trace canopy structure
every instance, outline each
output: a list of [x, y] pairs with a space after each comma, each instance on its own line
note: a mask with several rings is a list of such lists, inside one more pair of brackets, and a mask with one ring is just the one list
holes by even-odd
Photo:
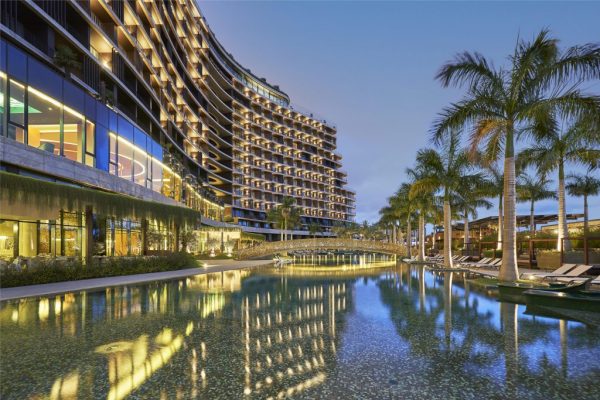
[[[498, 222], [498, 216], [489, 216], [469, 222], [469, 229], [476, 230], [496, 229]], [[542, 225], [558, 221], [558, 214], [538, 214], [534, 216], [534, 221], [535, 225]], [[529, 227], [530, 223], [530, 215], [517, 215], [517, 227]], [[570, 213], [566, 215], [567, 220], [576, 220], [583, 217], [585, 215], [581, 213]], [[465, 229], [462, 223], [453, 224], [453, 229], [461, 230]]]

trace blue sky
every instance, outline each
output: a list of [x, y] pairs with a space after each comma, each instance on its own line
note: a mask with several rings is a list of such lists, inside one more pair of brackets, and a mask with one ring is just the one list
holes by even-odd
[[[478, 51], [501, 66], [514, 48], [517, 37], [531, 38], [543, 28], [549, 28], [564, 46], [600, 41], [600, 2], [370, 2], [275, 2], [199, 1], [200, 8], [213, 32], [228, 51], [244, 66], [282, 88], [295, 103], [325, 116], [337, 124], [339, 151], [344, 157], [344, 169], [348, 171], [350, 187], [357, 192], [357, 220], [377, 221], [378, 211], [405, 178], [404, 170], [413, 164], [416, 150], [430, 145], [428, 132], [436, 115], [445, 105], [460, 98], [462, 90], [442, 88], [433, 78], [440, 66], [462, 50]], [[535, 206], [538, 213], [556, 213], [557, 201], [544, 201]], [[583, 212], [583, 200], [567, 198], [568, 212]], [[600, 198], [590, 198], [590, 217], [600, 218]], [[600, 82], [586, 85], [592, 93], [600, 94]], [[528, 214], [528, 204], [520, 204], [517, 212]], [[495, 215], [493, 209], [480, 211], [480, 216]], [[569, 171], [579, 170], [575, 165]]]

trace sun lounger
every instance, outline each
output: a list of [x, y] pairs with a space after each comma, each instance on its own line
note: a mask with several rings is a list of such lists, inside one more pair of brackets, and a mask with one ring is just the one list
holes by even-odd
[[470, 264], [471, 267], [480, 268], [493, 268], [500, 264], [502, 260], [501, 258], [498, 258], [494, 259], [490, 260], [492, 261], [484, 262], [485, 263], [480, 262], [472, 264]]
[[576, 277], [562, 276], [554, 278], [553, 279], [559, 282], [564, 283], [577, 283], [582, 282], [589, 281], [589, 284], [594, 285], [600, 284], [600, 275], [594, 278], [588, 277]]
[[495, 269], [499, 268], [502, 262], [502, 259], [500, 258], [496, 259], [494, 259], [494, 260], [488, 263], [482, 264], [478, 264], [479, 269], [480, 268], [489, 269]]
[[562, 278], [567, 279], [578, 278], [582, 275], [586, 273], [588, 271], [593, 268], [593, 267], [594, 266], [582, 264], [584, 265], [577, 265], [577, 267], [570, 271], [565, 274], [554, 275], [556, 274], [546, 276], [541, 279], [544, 279], [562, 280]]
[[541, 273], [543, 272], [537, 273], [525, 273], [521, 274], [521, 279], [538, 279], [551, 276], [558, 276], [567, 274], [567, 272], [573, 270], [578, 264], [563, 264], [562, 266], [551, 272]]
[[478, 261], [474, 261], [466, 263], [464, 263], [470, 265], [474, 264], [481, 263], [486, 263], [491, 261], [493, 259], [491, 258], [485, 257], [487, 258], [482, 258], [482, 259]]

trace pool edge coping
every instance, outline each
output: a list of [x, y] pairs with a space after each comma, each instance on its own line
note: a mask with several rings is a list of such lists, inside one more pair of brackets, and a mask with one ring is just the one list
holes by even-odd
[[180, 279], [192, 276], [218, 272], [223, 272], [240, 269], [253, 268], [272, 265], [274, 261], [266, 260], [255, 260], [253, 261], [236, 261], [233, 265], [221, 264], [222, 263], [201, 267], [189, 268], [177, 270], [118, 276], [87, 279], [83, 280], [67, 281], [35, 285], [22, 286], [0, 289], [0, 302], [17, 300], [30, 298], [52, 296], [68, 293], [75, 293], [105, 288], [109, 288], [146, 283], [154, 281], [163, 281]]

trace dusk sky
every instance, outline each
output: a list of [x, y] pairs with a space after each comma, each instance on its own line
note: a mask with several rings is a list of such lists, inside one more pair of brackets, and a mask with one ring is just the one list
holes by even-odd
[[[518, 36], [529, 39], [546, 27], [566, 46], [600, 41], [600, 3], [594, 2], [385, 2], [248, 2], [200, 1], [199, 5], [211, 28], [225, 48], [244, 66], [282, 88], [291, 98], [292, 102], [334, 121], [338, 130], [338, 150], [343, 156], [344, 169], [349, 172], [349, 186], [357, 192], [357, 221], [378, 220], [378, 211], [405, 178], [404, 170], [413, 164], [416, 150], [430, 145], [428, 132], [437, 113], [452, 101], [459, 100], [463, 90], [445, 89], [434, 79], [435, 72], [458, 52], [466, 50], [481, 52], [498, 66], [506, 63], [506, 58], [513, 50]], [[557, 213], [557, 201], [541, 201], [536, 207], [536, 213]], [[583, 212], [583, 199], [566, 198], [568, 212]], [[600, 198], [590, 198], [590, 218], [600, 218]], [[600, 82], [586, 84], [589, 93], [600, 94]], [[529, 205], [518, 204], [518, 214], [528, 214]], [[496, 210], [482, 210], [479, 216], [496, 215]], [[571, 165], [569, 171], [578, 170]]]

